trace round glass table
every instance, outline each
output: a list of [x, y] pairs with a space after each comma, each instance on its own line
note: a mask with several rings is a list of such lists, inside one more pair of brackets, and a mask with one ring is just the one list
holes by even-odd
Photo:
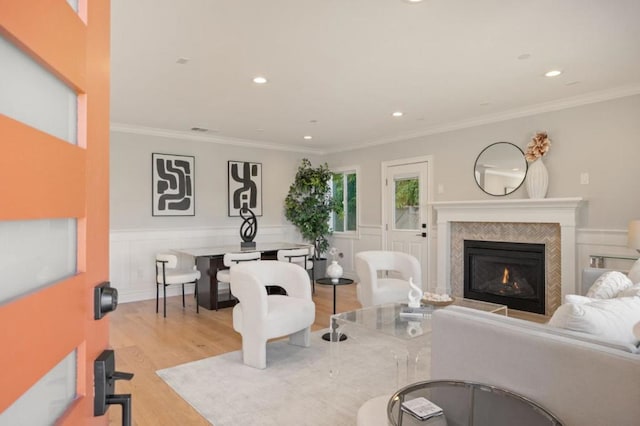
[[[388, 402], [387, 409], [389, 424], [395, 426], [407, 425], [436, 426], [510, 426], [514, 425], [527, 426], [562, 425], [560, 421], [550, 412], [532, 400], [510, 391], [493, 386], [472, 382], [448, 380], [432, 380], [414, 383], [403, 388], [396, 392]], [[419, 397], [423, 397], [443, 409], [442, 415], [436, 415], [425, 420], [420, 420], [401, 407], [402, 403]]]

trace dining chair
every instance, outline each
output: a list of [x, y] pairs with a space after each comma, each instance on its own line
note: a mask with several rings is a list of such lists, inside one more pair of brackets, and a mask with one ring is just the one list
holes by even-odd
[[312, 245], [311, 247], [292, 249], [282, 249], [277, 252], [277, 261], [287, 262], [299, 265], [304, 269], [311, 272], [311, 280], [313, 293], [315, 294], [315, 274], [314, 263], [312, 259], [314, 251]]
[[230, 268], [231, 266], [242, 262], [257, 261], [261, 259], [261, 253], [257, 251], [255, 252], [234, 252], [226, 253], [223, 257], [223, 264], [228, 269], [222, 269], [217, 271], [216, 278], [219, 284], [217, 289], [229, 290], [230, 286]]
[[182, 287], [182, 301], [183, 309], [185, 306], [185, 284], [195, 284], [196, 312], [199, 313], [199, 305], [197, 283], [202, 274], [197, 270], [195, 265], [191, 268], [178, 268], [177, 256], [173, 254], [161, 253], [156, 255], [156, 313], [158, 313], [159, 307], [159, 287], [163, 286], [163, 315], [166, 319], [166, 288], [170, 285], [180, 284]]

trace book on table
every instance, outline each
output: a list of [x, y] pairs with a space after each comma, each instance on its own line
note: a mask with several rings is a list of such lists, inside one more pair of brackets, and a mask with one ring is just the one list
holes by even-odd
[[443, 415], [444, 413], [442, 408], [427, 399], [423, 397], [420, 397], [405, 401], [401, 405], [401, 410], [409, 414], [422, 421], [435, 417]]

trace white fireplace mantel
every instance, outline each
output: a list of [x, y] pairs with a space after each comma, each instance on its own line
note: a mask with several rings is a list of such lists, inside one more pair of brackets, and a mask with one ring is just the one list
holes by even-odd
[[438, 292], [447, 293], [451, 290], [450, 276], [451, 272], [451, 222], [499, 222], [534, 223], [556, 223], [560, 225], [561, 251], [561, 297], [577, 292], [576, 281], [577, 270], [576, 255], [576, 226], [578, 211], [585, 200], [581, 197], [571, 198], [523, 199], [456, 201], [435, 202], [430, 205], [437, 211], [437, 244], [438, 248], [437, 259]]

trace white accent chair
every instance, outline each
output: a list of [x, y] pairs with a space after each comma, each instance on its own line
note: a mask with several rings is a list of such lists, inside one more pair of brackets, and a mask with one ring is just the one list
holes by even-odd
[[408, 281], [411, 277], [414, 283], [422, 289], [422, 277], [420, 264], [414, 256], [402, 252], [386, 251], [365, 251], [356, 254], [355, 261], [355, 267], [359, 280], [357, 287], [357, 297], [363, 307], [408, 300], [408, 295], [411, 288]]
[[223, 264], [228, 269], [222, 269], [216, 272], [216, 278], [219, 283], [218, 290], [222, 289], [226, 291], [229, 287], [230, 281], [230, 270], [229, 268], [233, 265], [243, 262], [253, 261], [257, 261], [261, 259], [261, 253], [256, 251], [257, 252], [233, 253], [226, 253], [223, 258]]
[[182, 301], [183, 309], [185, 306], [185, 295], [184, 284], [195, 284], [196, 312], [199, 313], [198, 295], [197, 288], [197, 282], [201, 275], [200, 271], [197, 270], [195, 265], [191, 268], [178, 268], [177, 255], [161, 253], [156, 255], [156, 313], [158, 313], [159, 303], [159, 287], [163, 286], [163, 315], [166, 319], [166, 287], [170, 285], [181, 284], [182, 288]]
[[307, 248], [289, 249], [282, 249], [277, 252], [277, 261], [287, 262], [299, 265], [306, 270], [311, 272], [311, 280], [313, 293], [315, 293], [315, 278], [314, 263], [312, 259], [314, 251], [313, 247], [311, 246]]
[[[311, 327], [315, 320], [315, 305], [312, 301], [308, 275], [305, 270], [296, 265], [283, 262], [266, 260], [258, 262], [247, 262], [231, 266], [231, 291], [240, 302], [233, 308], [233, 329], [242, 335], [243, 363], [249, 366], [261, 369], [266, 368], [266, 348], [267, 340], [288, 335], [290, 344], [309, 348]], [[287, 295], [268, 295], [265, 286], [278, 285], [286, 290]]]

